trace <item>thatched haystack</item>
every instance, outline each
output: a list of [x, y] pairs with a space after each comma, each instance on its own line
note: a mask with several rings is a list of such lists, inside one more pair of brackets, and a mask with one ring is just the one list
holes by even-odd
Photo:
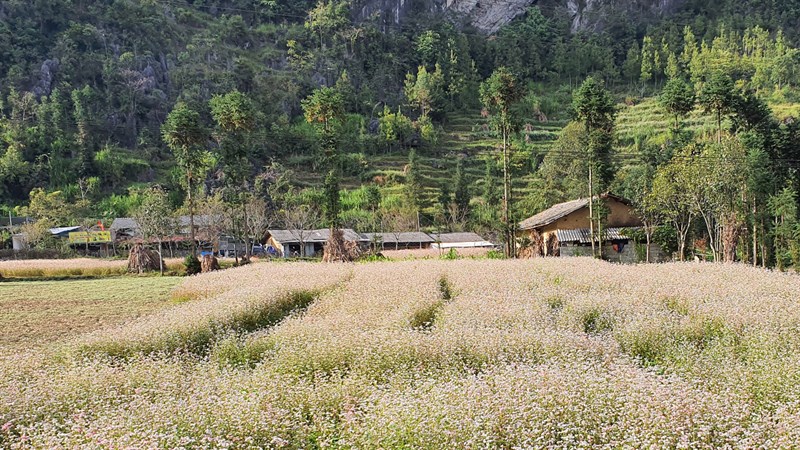
[[545, 243], [542, 235], [537, 230], [532, 230], [529, 236], [524, 238], [524, 241], [520, 247], [517, 256], [522, 259], [527, 259], [544, 256], [545, 252]]
[[212, 255], [203, 255], [201, 262], [201, 272], [204, 273], [220, 270], [220, 267], [218, 259]]
[[357, 242], [345, 240], [343, 230], [337, 229], [332, 231], [329, 238], [324, 247], [323, 262], [351, 262], [356, 260], [360, 257], [362, 252]]
[[160, 271], [162, 265], [166, 267], [156, 251], [146, 248], [141, 244], [137, 244], [131, 249], [128, 260], [128, 272], [133, 273], [144, 273], [150, 271]]

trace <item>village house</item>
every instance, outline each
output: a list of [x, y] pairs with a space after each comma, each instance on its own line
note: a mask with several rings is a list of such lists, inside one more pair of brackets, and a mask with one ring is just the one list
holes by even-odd
[[[226, 254], [236, 248], [238, 252], [243, 252], [244, 246], [241, 242], [233, 243], [231, 237], [222, 235], [219, 224], [221, 221], [218, 217], [205, 215], [197, 215], [193, 218], [198, 248], [202, 251], [211, 251]], [[135, 218], [125, 217], [123, 218], [115, 218], [110, 228], [114, 244], [125, 246], [144, 242], [140, 226]], [[173, 249], [181, 254], [191, 249], [190, 228], [190, 221], [189, 216], [184, 215], [176, 218], [175, 229], [171, 235], [163, 237], [162, 243], [171, 256], [175, 255]], [[151, 244], [156, 242], [156, 239], [152, 238], [146, 242]]]
[[[322, 254], [324, 247], [330, 236], [330, 229], [318, 229], [316, 230], [268, 230], [266, 236], [266, 253], [282, 257], [309, 257], [318, 256]], [[357, 242], [362, 249], [368, 248], [369, 240], [366, 236], [360, 234], [351, 229], [342, 229], [344, 240], [347, 241]]]
[[[534, 256], [591, 256], [592, 242], [589, 215], [589, 198], [583, 198], [558, 204], [519, 223], [517, 239], [526, 240], [530, 243], [529, 255]], [[642, 222], [627, 199], [608, 193], [600, 196], [608, 212], [604, 222], [602, 236], [596, 235], [595, 242], [602, 240], [604, 256], [613, 261], [631, 263], [639, 262], [644, 251], [637, 251], [629, 232], [642, 226]], [[657, 245], [651, 245], [651, 260], [664, 260]]]

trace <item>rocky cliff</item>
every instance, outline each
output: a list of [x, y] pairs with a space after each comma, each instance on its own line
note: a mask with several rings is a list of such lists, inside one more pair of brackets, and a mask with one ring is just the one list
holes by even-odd
[[629, 13], [631, 18], [644, 19], [660, 16], [673, 10], [683, 0], [364, 0], [359, 3], [359, 15], [364, 18], [380, 13], [385, 21], [397, 24], [401, 22], [404, 16], [413, 10], [434, 13], [445, 11], [456, 17], [464, 19], [483, 32], [490, 34], [495, 32], [518, 16], [525, 13], [530, 6], [543, 3], [562, 11], [570, 16], [573, 32], [584, 30], [598, 30], [602, 28], [607, 19], [623, 12]]

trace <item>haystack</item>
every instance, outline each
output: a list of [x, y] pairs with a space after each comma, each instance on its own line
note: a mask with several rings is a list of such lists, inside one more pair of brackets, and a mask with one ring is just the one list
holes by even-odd
[[543, 237], [537, 230], [533, 230], [529, 236], [523, 239], [518, 251], [518, 258], [524, 259], [528, 259], [542, 256], [545, 254], [546, 244], [544, 241]]
[[133, 273], [142, 273], [150, 271], [160, 271], [163, 262], [160, 258], [158, 252], [144, 247], [142, 244], [136, 244], [130, 251], [128, 262], [128, 272]]
[[345, 240], [343, 231], [339, 229], [335, 229], [331, 233], [329, 238], [324, 247], [323, 262], [353, 262], [361, 256], [361, 250], [357, 242]]
[[220, 267], [218, 259], [212, 255], [203, 255], [201, 262], [201, 269], [202, 273], [205, 273], [220, 270]]

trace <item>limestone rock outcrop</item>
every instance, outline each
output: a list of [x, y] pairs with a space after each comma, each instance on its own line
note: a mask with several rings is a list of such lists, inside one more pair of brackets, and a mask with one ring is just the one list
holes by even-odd
[[379, 14], [384, 24], [395, 25], [401, 24], [404, 17], [412, 11], [418, 12], [437, 13], [446, 12], [454, 18], [470, 24], [485, 33], [491, 34], [527, 11], [529, 7], [540, 4], [554, 10], [561, 10], [570, 16], [572, 31], [576, 32], [585, 30], [594, 31], [601, 30], [608, 19], [624, 12], [633, 20], [645, 20], [663, 15], [675, 9], [684, 0], [363, 0], [358, 2], [357, 11], [359, 18], [366, 19]]

